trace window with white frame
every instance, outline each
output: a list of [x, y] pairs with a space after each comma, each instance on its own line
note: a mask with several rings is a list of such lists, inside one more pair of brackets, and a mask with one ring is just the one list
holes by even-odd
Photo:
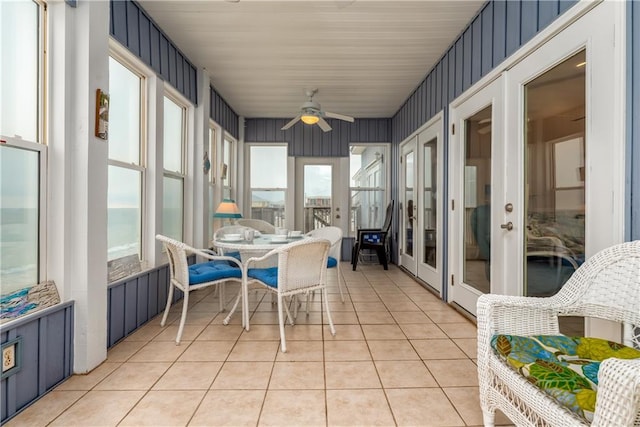
[[207, 178], [208, 184], [208, 214], [207, 219], [208, 227], [208, 235], [205, 241], [209, 241], [212, 237], [214, 228], [214, 215], [216, 207], [215, 200], [216, 172], [217, 157], [216, 153], [217, 137], [217, 128], [210, 122], [209, 133], [208, 151], [207, 156], [209, 160], [210, 167]]
[[264, 220], [278, 227], [284, 227], [285, 221], [285, 212], [287, 188], [287, 145], [250, 145], [249, 150], [249, 156], [250, 174], [249, 178], [250, 192], [250, 218]]
[[351, 144], [350, 149], [350, 204], [349, 235], [354, 237], [358, 228], [378, 228], [382, 226], [385, 214], [387, 201], [387, 167], [384, 161], [386, 157], [387, 146], [370, 144]]
[[229, 134], [225, 134], [223, 142], [222, 157], [223, 156], [220, 174], [222, 183], [223, 194], [223, 198], [228, 199], [233, 199], [233, 187], [232, 173], [234, 172], [235, 152], [235, 141]]
[[[44, 261], [45, 257], [46, 180], [47, 148], [43, 141], [44, 129], [43, 95], [45, 42], [44, 23], [46, 19], [44, 3], [37, 1], [7, 2], [0, 1], [0, 55], [2, 62], [0, 69], [0, 267], [0, 279], [3, 300], [19, 293], [45, 279]], [[18, 317], [23, 312], [19, 310], [11, 313], [11, 317]]]
[[[143, 114], [143, 102], [146, 79], [128, 65], [110, 56], [109, 61], [109, 86], [110, 98], [108, 180], [107, 202], [108, 212], [107, 238], [108, 244], [108, 261], [131, 259], [127, 264], [134, 264], [142, 259], [142, 229], [144, 198], [144, 181], [146, 170], [143, 155], [144, 138], [143, 125], [145, 121]], [[117, 269], [118, 263], [109, 262], [109, 270]], [[113, 276], [114, 271], [109, 271], [111, 279], [118, 279]]]
[[184, 194], [186, 171], [185, 163], [186, 137], [186, 107], [169, 96], [164, 96], [164, 103], [163, 164], [164, 169], [163, 178], [163, 234], [179, 241], [183, 241], [184, 221]]

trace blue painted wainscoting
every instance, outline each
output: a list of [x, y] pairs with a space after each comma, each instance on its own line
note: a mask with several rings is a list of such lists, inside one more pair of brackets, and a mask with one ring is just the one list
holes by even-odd
[[20, 344], [18, 364], [20, 368], [16, 373], [1, 380], [0, 393], [1, 423], [3, 423], [41, 397], [73, 373], [74, 300], [47, 308], [11, 322], [0, 327], [0, 340], [2, 344], [17, 339], [21, 339]]
[[[108, 288], [107, 312], [108, 320], [107, 348], [110, 348], [133, 332], [154, 317], [163, 312], [167, 299], [169, 279], [169, 266], [167, 264], [160, 267], [142, 272], [110, 284]], [[174, 303], [182, 297], [182, 292], [177, 290], [174, 294]]]

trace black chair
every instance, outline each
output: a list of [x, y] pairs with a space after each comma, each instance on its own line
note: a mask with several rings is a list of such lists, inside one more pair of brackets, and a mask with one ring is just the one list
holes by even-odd
[[393, 199], [387, 207], [384, 223], [381, 229], [357, 229], [357, 238], [352, 251], [352, 270], [355, 272], [360, 252], [362, 249], [375, 250], [379, 261], [383, 265], [384, 270], [388, 270], [388, 253], [390, 253], [390, 241], [389, 237], [393, 212], [394, 203]]

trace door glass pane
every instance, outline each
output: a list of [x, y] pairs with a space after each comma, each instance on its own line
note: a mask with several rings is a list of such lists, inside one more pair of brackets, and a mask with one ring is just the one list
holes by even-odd
[[39, 205], [40, 153], [1, 145], [0, 150], [0, 281], [2, 285], [2, 294], [5, 295], [27, 286], [35, 285], [39, 280]]
[[538, 77], [524, 86], [525, 115], [527, 126], [525, 134], [525, 160], [526, 170], [525, 193], [526, 214], [525, 253], [525, 296], [548, 296], [556, 293], [584, 260], [585, 224], [585, 149], [584, 141], [585, 129], [585, 52], [581, 51]]
[[142, 171], [135, 170], [109, 165], [108, 170], [108, 227], [107, 231], [108, 247], [108, 261], [135, 254], [140, 258], [141, 252], [141, 191]]
[[414, 192], [413, 194], [414, 187], [413, 183], [414, 179], [414, 153], [413, 151], [406, 154], [404, 158], [405, 172], [404, 182], [405, 182], [404, 196], [405, 204], [405, 213], [406, 217], [404, 219], [405, 232], [404, 253], [410, 256], [413, 256], [413, 228], [414, 206]]
[[490, 292], [490, 263], [491, 231], [490, 227], [491, 209], [490, 203], [491, 193], [491, 142], [492, 108], [489, 106], [467, 119], [465, 123], [464, 207], [465, 211], [464, 230], [464, 282], [484, 293]]
[[422, 262], [435, 268], [437, 259], [436, 248], [437, 193], [437, 139], [435, 138], [423, 145], [424, 157], [424, 173], [423, 177], [424, 181], [424, 210], [423, 214], [424, 222], [424, 252]]
[[332, 165], [304, 165], [304, 228], [303, 232], [305, 233], [309, 231], [331, 225], [331, 212], [332, 202], [331, 198], [332, 190]]

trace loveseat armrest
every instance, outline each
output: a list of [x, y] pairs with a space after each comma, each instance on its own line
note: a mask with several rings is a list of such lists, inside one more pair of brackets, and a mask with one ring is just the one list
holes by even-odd
[[629, 360], [613, 358], [609, 358], [601, 362], [598, 375], [598, 386], [595, 412], [592, 427], [603, 426], [633, 426], [635, 422], [640, 422], [640, 359], [633, 359]]
[[524, 297], [490, 294], [486, 294], [479, 297], [477, 304], [478, 333], [487, 333], [489, 341], [494, 334], [503, 334], [529, 336], [534, 335], [555, 335], [559, 334], [558, 315], [563, 309], [561, 301], [553, 297]]

